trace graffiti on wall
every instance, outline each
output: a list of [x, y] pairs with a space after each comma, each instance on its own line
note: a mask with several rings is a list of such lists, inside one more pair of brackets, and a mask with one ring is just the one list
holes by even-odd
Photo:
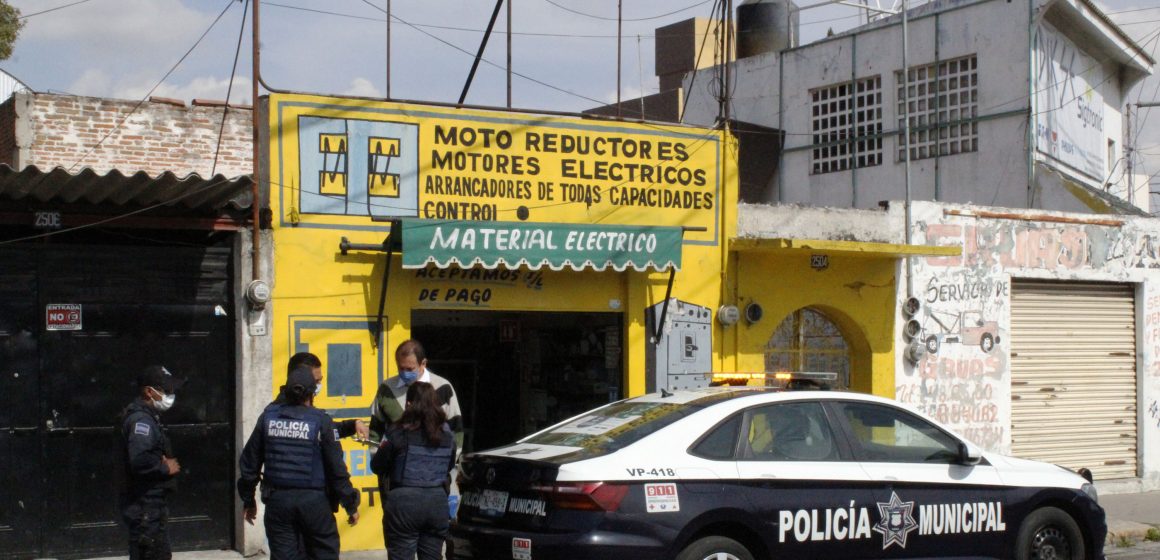
[[995, 399], [996, 393], [1006, 393], [1003, 383], [1008, 370], [1005, 356], [996, 354], [983, 357], [962, 358], [930, 355], [925, 356], [914, 369], [915, 374], [897, 387], [897, 400], [912, 405], [931, 417], [956, 429], [956, 431], [976, 444], [988, 449], [997, 449], [1004, 443], [1006, 424], [1001, 421], [1004, 411]]
[[1034, 222], [1003, 221], [983, 224], [935, 223], [925, 225], [926, 242], [934, 245], [961, 244], [964, 249], [961, 256], [926, 258], [925, 264], [932, 267], [949, 268], [991, 268], [997, 266], [1007, 269], [1029, 269], [1063, 271], [1092, 270], [1122, 271], [1127, 269], [1160, 268], [1160, 247], [1151, 235], [1139, 235], [1127, 228], [1115, 228], [1086, 224], [1061, 224]]
[[978, 271], [938, 269], [921, 271], [926, 278], [919, 296], [924, 304], [916, 318], [922, 326], [916, 338], [926, 348], [925, 356], [911, 368], [905, 368], [896, 387], [896, 398], [917, 408], [932, 417], [948, 425], [975, 443], [987, 449], [999, 449], [1005, 444], [1007, 408], [996, 397], [1008, 394], [1006, 354], [995, 349], [1006, 342], [1006, 329], [1002, 325], [1011, 284], [1006, 279], [998, 280]]

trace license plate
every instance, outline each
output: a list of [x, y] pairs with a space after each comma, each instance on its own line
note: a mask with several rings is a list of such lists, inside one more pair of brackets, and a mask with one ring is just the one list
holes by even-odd
[[495, 517], [502, 516], [506, 510], [509, 498], [509, 493], [505, 491], [489, 490], [483, 490], [481, 495], [479, 509], [482, 514]]

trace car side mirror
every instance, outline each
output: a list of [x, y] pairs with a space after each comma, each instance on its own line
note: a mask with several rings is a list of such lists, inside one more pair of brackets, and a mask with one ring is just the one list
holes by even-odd
[[969, 443], [965, 442], [959, 442], [959, 463], [965, 465], [976, 465], [980, 463], [982, 459], [982, 454], [980, 449]]

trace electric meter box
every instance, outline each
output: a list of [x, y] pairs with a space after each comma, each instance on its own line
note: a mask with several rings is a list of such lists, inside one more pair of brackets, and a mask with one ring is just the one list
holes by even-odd
[[669, 299], [667, 312], [659, 337], [656, 336], [658, 323], [664, 310], [664, 302], [656, 304], [646, 310], [646, 326], [648, 330], [648, 348], [646, 354], [646, 391], [656, 392], [662, 389], [670, 391], [706, 387], [711, 383], [712, 313], [710, 308], [674, 299]]

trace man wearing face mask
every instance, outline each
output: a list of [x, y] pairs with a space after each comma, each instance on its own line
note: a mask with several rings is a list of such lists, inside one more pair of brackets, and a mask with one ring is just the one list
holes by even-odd
[[160, 423], [160, 414], [171, 408], [175, 401], [175, 392], [183, 382], [177, 379], [163, 366], [155, 365], [145, 368], [138, 376], [139, 396], [122, 413], [121, 437], [126, 485], [121, 491], [120, 502], [122, 516], [129, 529], [129, 555], [131, 560], [170, 560], [171, 554], [167, 530], [168, 510], [168, 497], [175, 488], [175, 478], [182, 470], [174, 455], [171, 444]]
[[[288, 360], [287, 375], [300, 366], [307, 366], [311, 368], [315, 383], [315, 397], [321, 393], [323, 376], [321, 360], [314, 354], [309, 352], [300, 352], [295, 354]], [[369, 434], [366, 423], [360, 419], [348, 419], [340, 421], [336, 421], [334, 426], [338, 429], [339, 439], [350, 437], [355, 435], [364, 440], [368, 438]], [[284, 385], [271, 405], [284, 405], [288, 402]]]
[[[410, 339], [399, 344], [395, 352], [395, 357], [398, 374], [382, 381], [371, 407], [370, 434], [372, 441], [380, 441], [384, 434], [402, 417], [406, 404], [406, 396], [409, 386], [416, 381], [421, 381], [432, 385], [445, 414], [450, 428], [454, 435], [457, 457], [462, 451], [464, 426], [458, 399], [450, 382], [428, 369], [425, 350], [419, 341]], [[385, 500], [389, 489], [389, 477], [379, 475], [380, 496]], [[455, 477], [452, 473], [449, 504], [458, 503], [458, 488], [454, 483]], [[384, 538], [386, 535], [386, 516], [384, 516]]]

